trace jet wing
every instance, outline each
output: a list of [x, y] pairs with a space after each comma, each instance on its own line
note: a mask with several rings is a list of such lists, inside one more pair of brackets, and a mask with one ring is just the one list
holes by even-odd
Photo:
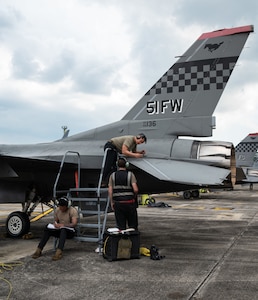
[[[37, 170], [38, 174], [39, 173], [43, 171], [51, 171], [55, 173], [57, 175], [58, 170], [60, 166], [60, 161], [52, 161], [44, 159], [36, 159], [20, 157], [8, 156], [0, 156], [0, 166], [1, 164], [0, 173], [0, 178], [12, 178], [19, 177], [20, 172], [28, 172]], [[74, 164], [70, 163], [66, 163], [66, 168], [70, 168], [74, 169]]]
[[173, 160], [156, 158], [144, 158], [142, 159], [130, 159], [130, 164], [131, 164], [144, 171], [161, 180], [176, 182], [183, 184], [194, 185], [221, 185], [231, 171], [227, 169], [210, 166], [189, 162]]

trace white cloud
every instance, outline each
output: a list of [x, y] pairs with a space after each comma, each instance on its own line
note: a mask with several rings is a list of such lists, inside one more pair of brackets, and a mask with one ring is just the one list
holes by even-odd
[[11, 56], [8, 50], [3, 47], [1, 48], [0, 49], [0, 58], [1, 56], [0, 65], [0, 80], [5, 80], [9, 78], [11, 74]]

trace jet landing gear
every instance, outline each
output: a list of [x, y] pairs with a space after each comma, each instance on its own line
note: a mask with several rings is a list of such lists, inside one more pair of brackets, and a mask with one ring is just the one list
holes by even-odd
[[[8, 236], [13, 237], [18, 237], [22, 236], [26, 234], [30, 231], [30, 223], [36, 221], [53, 212], [54, 208], [54, 204], [52, 204], [48, 202], [41, 202], [41, 206], [42, 212], [38, 213], [34, 217], [30, 218], [31, 213], [33, 212], [37, 205], [33, 204], [33, 209], [28, 212], [16, 211], [11, 213], [8, 217], [6, 223], [6, 232]], [[43, 209], [43, 204], [49, 208], [47, 209]]]
[[[11, 213], [8, 217], [6, 223], [6, 231], [8, 236], [14, 237], [18, 237], [23, 236], [23, 235], [28, 233], [30, 229], [30, 219], [29, 217], [36, 207], [39, 204], [40, 200], [36, 195], [36, 190], [34, 186], [29, 190], [28, 196], [25, 201], [22, 205], [23, 207], [23, 211], [16, 211]], [[33, 202], [35, 202], [34, 203], [30, 210], [29, 211], [30, 206]]]
[[193, 199], [199, 198], [200, 192], [199, 194], [199, 190], [193, 190], [191, 191], [184, 191], [183, 194], [184, 199], [186, 199], [195, 198]]
[[8, 217], [6, 222], [6, 226], [7, 234], [12, 237], [19, 237], [29, 232], [30, 228], [30, 220], [28, 215], [24, 212], [18, 211], [14, 211], [16, 212], [12, 212]]
[[[8, 236], [14, 238], [23, 236], [30, 231], [30, 223], [36, 221], [49, 214], [54, 210], [54, 204], [52, 204], [50, 200], [44, 201], [38, 196], [36, 196], [35, 190], [32, 190], [23, 205], [23, 211], [15, 211], [9, 214], [6, 221], [6, 232]], [[34, 211], [39, 204], [41, 204], [41, 212], [36, 212], [34, 217], [31, 216]], [[44, 209], [46, 205], [49, 209]]]

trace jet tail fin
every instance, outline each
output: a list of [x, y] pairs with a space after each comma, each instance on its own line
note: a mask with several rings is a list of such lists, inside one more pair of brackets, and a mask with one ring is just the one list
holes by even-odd
[[240, 183], [246, 182], [247, 183], [257, 183], [258, 181], [258, 154], [257, 149], [258, 151], [258, 133], [250, 133], [236, 146], [235, 150], [236, 160], [238, 172], [241, 175], [237, 175], [237, 182]]
[[254, 166], [255, 162], [255, 155], [257, 151], [258, 147], [258, 133], [250, 133], [235, 147], [235, 151], [236, 157], [237, 167], [250, 167]]
[[151, 88], [129, 112], [121, 120], [130, 122], [129, 132], [136, 132], [145, 131], [150, 138], [159, 138], [173, 135], [207, 137], [212, 135], [212, 130], [215, 125], [215, 120], [212, 116], [217, 104], [235, 66], [239, 56], [250, 33], [253, 32], [253, 25], [219, 30], [202, 34], [194, 43], [178, 60]]

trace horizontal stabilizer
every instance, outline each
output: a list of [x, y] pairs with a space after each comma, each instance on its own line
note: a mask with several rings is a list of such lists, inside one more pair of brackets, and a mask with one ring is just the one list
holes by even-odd
[[226, 169], [192, 163], [182, 161], [170, 160], [159, 159], [153, 158], [145, 158], [143, 159], [130, 159], [130, 164], [133, 165], [142, 170], [161, 180], [175, 182], [192, 185], [221, 185], [230, 173], [230, 169]]

